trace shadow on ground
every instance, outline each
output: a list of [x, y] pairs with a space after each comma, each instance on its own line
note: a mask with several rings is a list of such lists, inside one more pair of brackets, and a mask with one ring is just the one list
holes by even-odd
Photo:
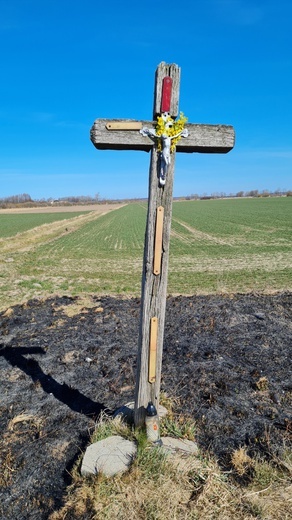
[[[33, 300], [0, 313], [0, 369], [1, 385], [0, 408], [1, 446], [0, 511], [4, 520], [45, 520], [50, 512], [60, 507], [72, 465], [85, 448], [101, 410], [113, 410], [133, 398], [139, 317], [139, 299], [93, 298], [92, 308], [79, 308], [79, 313], [69, 317], [68, 309], [79, 302], [78, 298], [57, 297], [46, 300]], [[197, 440], [201, 448], [213, 452], [223, 465], [227, 466], [233, 449], [246, 445], [251, 453], [260, 453], [265, 456], [278, 455], [291, 440], [291, 381], [290, 366], [292, 337], [291, 304], [291, 293], [273, 295], [200, 296], [168, 298], [166, 320], [163, 363], [162, 389], [180, 402], [178, 411], [191, 416], [197, 422]]]

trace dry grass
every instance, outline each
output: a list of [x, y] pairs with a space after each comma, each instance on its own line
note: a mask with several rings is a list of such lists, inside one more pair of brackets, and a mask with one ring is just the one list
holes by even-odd
[[251, 458], [247, 454], [246, 448], [241, 447], [233, 452], [231, 459], [231, 463], [238, 475], [243, 476], [247, 471], [247, 470], [253, 466], [253, 462]]
[[268, 389], [268, 385], [269, 383], [267, 377], [263, 376], [264, 377], [260, 377], [258, 381], [256, 382], [256, 386], [259, 391], [266, 391]]
[[31, 423], [38, 428], [40, 427], [41, 421], [36, 417], [33, 415], [24, 413], [16, 416], [8, 422], [8, 430], [9, 430], [13, 431], [15, 426], [16, 425], [20, 423]]
[[[72, 471], [72, 483], [68, 490], [63, 507], [49, 516], [49, 520], [79, 519], [106, 520], [188, 520], [214, 520], [251, 520], [256, 518], [264, 520], [288, 520], [292, 514], [292, 493], [288, 464], [270, 463], [252, 459], [243, 447], [237, 450], [232, 455], [233, 470], [226, 472], [222, 471], [214, 458], [208, 455], [183, 457], [179, 454], [167, 455], [159, 448], [154, 448], [148, 445], [144, 432], [136, 432], [120, 421], [112, 421], [103, 415], [92, 437], [93, 443], [114, 433], [136, 440], [138, 445], [138, 456], [127, 473], [109, 479], [101, 475], [83, 478], [79, 471], [81, 459]], [[172, 430], [180, 431], [182, 426], [182, 418], [174, 416], [171, 405], [167, 421]], [[240, 486], [233, 477], [237, 475], [243, 475], [252, 468], [253, 476], [248, 486]], [[167, 435], [167, 422], [163, 427]]]
[[[264, 488], [258, 488], [257, 481], [245, 488], [233, 483], [227, 475], [221, 471], [216, 462], [210, 458], [201, 459], [193, 456], [186, 460], [175, 457], [167, 458], [156, 449], [149, 451], [145, 450], [126, 475], [107, 479], [101, 475], [85, 479], [80, 476], [76, 467], [73, 476], [73, 483], [69, 489], [65, 504], [61, 510], [52, 514], [49, 520], [73, 519], [78, 518], [136, 520], [163, 520], [172, 519], [183, 520], [187, 519], [250, 520], [256, 518], [268, 520], [281, 520], [291, 518], [292, 510], [292, 488], [288, 476], [280, 476], [279, 470], [274, 470], [274, 481]], [[262, 465], [258, 462], [258, 470]]]
[[0, 465], [1, 469], [0, 474], [0, 487], [4, 488], [9, 487], [12, 481], [14, 469], [14, 456], [13, 456], [11, 448], [8, 447], [4, 449], [1, 446]]
[[22, 413], [15, 416], [9, 421], [6, 431], [1, 432], [0, 443], [0, 487], [7, 488], [13, 483], [13, 474], [17, 471], [17, 467], [19, 463], [13, 452], [13, 445], [24, 435], [28, 432], [32, 435], [41, 434], [42, 423], [41, 419], [34, 415], [25, 413]]
[[81, 296], [77, 299], [71, 304], [58, 307], [58, 310], [62, 310], [65, 315], [69, 317], [72, 317], [80, 314], [84, 314], [88, 313], [90, 309], [94, 308], [96, 313], [102, 313], [103, 309], [97, 301], [93, 299], [91, 295], [84, 295], [86, 296]]

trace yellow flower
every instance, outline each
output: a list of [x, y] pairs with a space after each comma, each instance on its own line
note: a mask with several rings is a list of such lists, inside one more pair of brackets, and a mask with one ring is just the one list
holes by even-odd
[[[186, 118], [181, 111], [179, 119], [175, 120], [170, 116], [158, 116], [157, 121], [156, 130], [156, 134], [158, 137], [164, 134], [171, 137], [183, 131], [185, 125], [187, 121], [187, 116]], [[172, 139], [171, 146], [171, 152], [174, 152], [177, 144], [181, 137], [181, 136]], [[160, 138], [157, 145], [158, 152], [162, 150], [162, 144]]]

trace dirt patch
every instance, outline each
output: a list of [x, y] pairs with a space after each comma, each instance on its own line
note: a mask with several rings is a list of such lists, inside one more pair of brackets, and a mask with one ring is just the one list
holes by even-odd
[[100, 213], [108, 212], [114, 209], [117, 209], [125, 205], [124, 203], [110, 204], [105, 203], [105, 204], [78, 205], [67, 206], [55, 205], [41, 207], [29, 208], [14, 208], [0, 209], [0, 214], [40, 213], [56, 213], [73, 212], [94, 211]]
[[[92, 298], [90, 302], [81, 301], [77, 298], [55, 297], [45, 300], [33, 300], [0, 313], [1, 443], [0, 513], [5, 520], [25, 519], [36, 520], [46, 519], [51, 511], [60, 509], [63, 494], [70, 479], [69, 472], [73, 463], [86, 446], [90, 433], [101, 410], [108, 409], [112, 411], [133, 398], [139, 318], [139, 299]], [[197, 441], [202, 450], [209, 450], [216, 456], [222, 466], [228, 468], [234, 448], [246, 447], [248, 455], [280, 456], [283, 449], [291, 448], [291, 335], [291, 292], [273, 295], [197, 296], [168, 298], [167, 303], [163, 364], [162, 389], [178, 401], [179, 411], [194, 418], [197, 425]]]

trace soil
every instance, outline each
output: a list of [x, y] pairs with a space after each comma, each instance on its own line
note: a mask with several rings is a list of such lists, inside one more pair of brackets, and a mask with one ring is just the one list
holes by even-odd
[[[55, 297], [45, 300], [33, 300], [0, 313], [1, 438], [0, 515], [4, 520], [45, 520], [52, 511], [59, 509], [67, 486], [70, 482], [70, 470], [86, 446], [97, 419], [102, 410], [112, 411], [133, 399], [139, 316], [139, 299], [119, 299], [111, 297], [92, 297], [90, 305], [77, 298]], [[273, 295], [193, 296], [168, 297], [167, 304], [163, 364], [162, 388], [177, 404], [177, 412], [193, 417], [197, 426], [197, 441], [202, 451], [212, 452], [224, 467], [228, 467], [232, 450], [245, 445], [251, 455], [260, 454], [268, 458], [281, 456], [282, 450], [291, 447], [291, 338], [292, 334], [291, 307], [292, 293], [282, 293]]]
[[33, 207], [23, 207], [19, 206], [12, 208], [0, 209], [0, 214], [16, 214], [47, 213], [60, 213], [81, 212], [94, 211], [100, 213], [105, 213], [114, 209], [118, 209], [126, 204], [122, 203], [99, 203], [97, 204], [73, 205], [63, 206], [58, 204], [56, 205], [43, 206]]

